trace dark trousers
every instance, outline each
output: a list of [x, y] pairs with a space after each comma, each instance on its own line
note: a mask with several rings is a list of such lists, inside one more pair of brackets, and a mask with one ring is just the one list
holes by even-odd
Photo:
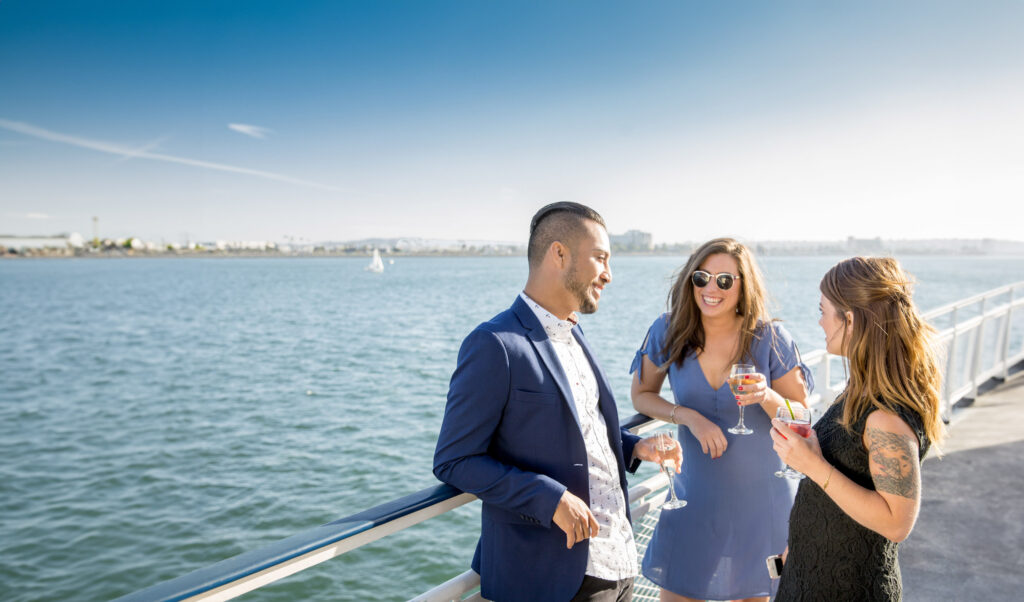
[[633, 595], [633, 577], [617, 581], [606, 580], [586, 575], [579, 590], [572, 599], [572, 602], [631, 602]]

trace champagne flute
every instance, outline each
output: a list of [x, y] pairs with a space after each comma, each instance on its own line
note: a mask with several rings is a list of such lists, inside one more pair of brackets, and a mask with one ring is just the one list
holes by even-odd
[[[787, 404], [778, 408], [776, 417], [787, 424], [790, 428], [802, 437], [806, 438], [810, 436], [811, 432], [811, 421], [812, 413], [810, 409], [798, 404], [789, 404], [787, 400]], [[779, 470], [774, 473], [776, 477], [796, 479], [802, 479], [806, 476], [799, 472], [794, 470], [787, 465], [784, 470]]]
[[[756, 367], [748, 364], [735, 364], [731, 367], [728, 379], [729, 385], [734, 397], [740, 395], [739, 386], [744, 385], [755, 384], [760, 376], [756, 371]], [[738, 405], [739, 411], [739, 419], [736, 425], [727, 429], [730, 433], [742, 435], [748, 435], [755, 432], [744, 424], [744, 405]]]
[[[681, 508], [687, 505], [687, 501], [678, 498], [674, 489], [675, 464], [674, 460], [665, 458], [661, 462], [661, 468], [668, 478], [670, 496], [670, 500], [666, 502], [662, 505], [662, 509], [674, 509]], [[656, 449], [662, 452], [668, 451], [673, 449], [680, 444], [675, 439], [672, 433], [663, 431], [655, 435], [655, 442]]]

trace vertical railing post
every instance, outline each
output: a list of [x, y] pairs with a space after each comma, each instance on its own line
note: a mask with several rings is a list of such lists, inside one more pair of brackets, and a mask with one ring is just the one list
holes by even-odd
[[944, 399], [945, 411], [944, 416], [947, 421], [952, 417], [952, 398], [955, 387], [954, 377], [955, 373], [955, 363], [956, 349], [958, 337], [957, 331], [958, 327], [957, 318], [957, 306], [954, 306], [951, 311], [952, 334], [947, 352], [945, 378], [945, 401]]
[[825, 394], [822, 398], [826, 406], [831, 403], [834, 398], [832, 393], [831, 374], [831, 356], [826, 350], [821, 363], [821, 376], [824, 387]]
[[987, 297], [981, 300], [980, 317], [981, 319], [979, 324], [974, 347], [971, 368], [971, 380], [972, 388], [971, 399], [977, 399], [979, 383], [979, 375], [981, 368], [981, 359], [983, 351], [983, 341], [986, 319], [985, 313]]
[[1009, 292], [1009, 298], [1005, 318], [1006, 321], [1003, 333], [1003, 343], [1001, 352], [1002, 374], [1002, 380], [1005, 381], [1009, 378], [1009, 350], [1011, 333], [1014, 297], [1014, 289], [1011, 285]]

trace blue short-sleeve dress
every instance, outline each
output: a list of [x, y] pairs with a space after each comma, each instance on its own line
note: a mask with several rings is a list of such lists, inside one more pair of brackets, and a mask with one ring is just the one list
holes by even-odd
[[[757, 406], [747, 406], [744, 423], [755, 431], [749, 435], [733, 435], [726, 430], [738, 421], [738, 407], [727, 383], [713, 390], [702, 371], [695, 355], [691, 353], [680, 366], [673, 363], [667, 372], [675, 403], [695, 410], [720, 427], [729, 441], [725, 453], [716, 460], [702, 452], [700, 444], [687, 428], [680, 425], [678, 436], [685, 454], [681, 474], [674, 476], [676, 494], [689, 502], [684, 508], [663, 511], [643, 559], [642, 574], [664, 589], [690, 598], [724, 600], [771, 595], [772, 582], [766, 570], [765, 557], [783, 552], [786, 543], [789, 515], [798, 482], [773, 475], [784, 466], [772, 449], [770, 417]], [[809, 369], [803, 364], [792, 336], [778, 323], [760, 323], [747, 360], [771, 383], [799, 365], [809, 387], [814, 387]], [[664, 346], [669, 315], [665, 313], [652, 324], [642, 347], [637, 352], [630, 372], [640, 370], [644, 354], [658, 367], [665, 362]]]

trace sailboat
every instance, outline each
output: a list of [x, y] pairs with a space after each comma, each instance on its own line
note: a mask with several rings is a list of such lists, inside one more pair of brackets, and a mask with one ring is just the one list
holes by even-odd
[[383, 272], [384, 268], [382, 260], [378, 249], [375, 248], [373, 252], [373, 256], [371, 261], [369, 265], [367, 265], [365, 269], [372, 272], [379, 273]]

